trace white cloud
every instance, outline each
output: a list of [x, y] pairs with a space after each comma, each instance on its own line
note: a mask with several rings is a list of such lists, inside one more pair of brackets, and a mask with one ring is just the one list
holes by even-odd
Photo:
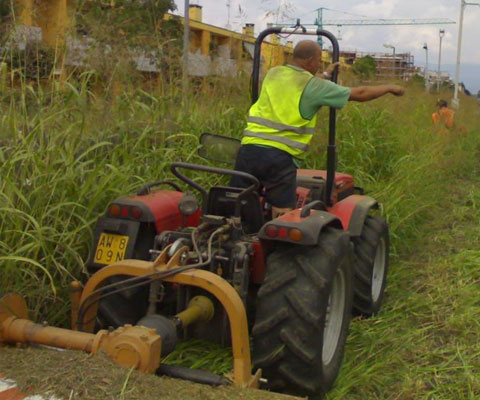
[[396, 0], [369, 0], [371, 1], [366, 1], [356, 5], [357, 6], [352, 7], [353, 12], [364, 15], [369, 17], [378, 18], [383, 18], [391, 16], [392, 12], [396, 8], [398, 1]]

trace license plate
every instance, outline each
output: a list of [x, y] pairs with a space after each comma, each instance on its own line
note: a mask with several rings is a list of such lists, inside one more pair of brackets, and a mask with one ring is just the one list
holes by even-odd
[[95, 253], [94, 262], [100, 264], [108, 265], [124, 259], [129, 239], [128, 236], [113, 234], [105, 233], [101, 233], [97, 246]]

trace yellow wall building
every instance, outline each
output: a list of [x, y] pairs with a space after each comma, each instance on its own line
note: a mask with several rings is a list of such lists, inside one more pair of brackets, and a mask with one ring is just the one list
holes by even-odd
[[[202, 22], [202, 7], [198, 5], [190, 5], [190, 51], [189, 74], [194, 75], [208, 75], [212, 74], [227, 75], [239, 70], [245, 70], [250, 71], [255, 41], [254, 24], [246, 24], [241, 33], [236, 32]], [[264, 42], [262, 46], [262, 58], [264, 71], [274, 66], [283, 64], [289, 61], [293, 54], [293, 48], [291, 42], [281, 46], [279, 37], [271, 35], [268, 42]], [[184, 24], [184, 18], [168, 14], [164, 18], [177, 18]]]
[[52, 47], [64, 46], [68, 30], [73, 25], [72, 9], [73, 11], [73, 0], [16, 0], [17, 16], [17, 23], [24, 26], [31, 27], [37, 27], [41, 29], [42, 42], [46, 45]]
[[[241, 71], [250, 72], [255, 40], [253, 24], [245, 24], [242, 33], [207, 24], [202, 21], [202, 7], [198, 5], [190, 5], [190, 51], [188, 73], [194, 76], [221, 75], [233, 75]], [[69, 30], [73, 31], [74, 21], [75, 0], [16, 0], [17, 12], [17, 21], [24, 29], [29, 27], [41, 32], [41, 39], [44, 44], [51, 47], [60, 47], [64, 45], [69, 34]], [[262, 46], [262, 59], [263, 73], [273, 66], [285, 64], [291, 60], [293, 53], [292, 42], [282, 45], [278, 36], [270, 35]], [[323, 60], [327, 63], [331, 62], [331, 53], [323, 50]], [[166, 13], [165, 19], [179, 19], [182, 24], [185, 18]], [[138, 68], [142, 71], [142, 63], [137, 62]], [[114, 7], [114, 0], [110, 0], [111, 6]], [[341, 64], [345, 66], [345, 60], [341, 60]]]
[[[202, 22], [202, 7], [198, 5], [191, 5], [190, 12], [190, 54], [189, 73], [196, 76], [215, 75], [231, 75], [241, 70], [250, 70], [253, 56], [253, 50], [255, 41], [253, 24], [246, 24], [241, 33], [210, 25]], [[52, 47], [60, 47], [65, 45], [69, 30], [73, 31], [75, 0], [16, 0], [17, 18], [17, 24], [23, 29], [19, 30], [28, 37], [41, 37], [42, 44]], [[289, 60], [293, 52], [291, 44], [281, 45], [278, 37], [270, 36], [270, 43], [266, 42], [262, 46], [263, 66], [268, 69], [273, 66], [283, 64]], [[164, 18], [178, 18], [183, 24], [184, 18], [168, 14]], [[27, 34], [33, 32], [42, 32], [37, 35]]]

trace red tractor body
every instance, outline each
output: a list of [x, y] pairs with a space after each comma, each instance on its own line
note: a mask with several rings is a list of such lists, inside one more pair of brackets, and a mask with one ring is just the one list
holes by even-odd
[[[144, 259], [148, 260], [152, 258], [150, 250], [154, 248], [154, 238], [165, 231], [173, 231], [183, 227], [194, 227], [199, 225], [201, 214], [200, 210], [188, 217], [182, 216], [178, 206], [184, 193], [176, 190], [156, 190], [141, 194], [120, 197], [109, 205], [105, 216], [99, 218], [95, 231], [94, 251], [88, 265], [90, 271], [126, 258]], [[288, 229], [300, 229], [301, 234], [305, 237], [318, 234], [322, 227], [317, 223], [313, 229], [304, 222], [309, 220], [310, 215], [301, 217], [301, 208], [310, 202], [322, 199], [324, 194], [326, 171], [318, 170], [299, 169], [297, 173], [297, 208], [264, 226], [277, 226], [281, 233], [270, 236], [262, 230], [259, 236], [264, 239], [306, 244], [305, 239], [291, 240], [288, 236]], [[355, 193], [362, 193], [362, 188], [354, 188], [354, 180], [352, 176], [344, 173], [336, 173], [333, 194], [334, 205], [323, 209], [336, 217], [345, 231], [352, 227], [363, 226], [364, 220], [369, 210], [377, 204], [370, 197]], [[253, 242], [254, 255], [250, 261], [251, 280], [259, 285], [263, 279], [266, 259], [272, 247], [258, 239]], [[125, 240], [126, 246], [120, 246], [121, 239]], [[261, 205], [264, 199], [260, 198]], [[282, 228], [286, 229], [285, 234]]]
[[[330, 109], [329, 136], [326, 171], [301, 169], [297, 170], [297, 191], [296, 208], [273, 220], [270, 207], [263, 199], [259, 179], [244, 172], [179, 162], [172, 163], [170, 169], [173, 175], [201, 195], [201, 203], [190, 193], [183, 193], [177, 182], [161, 181], [144, 186], [135, 196], [121, 197], [109, 205], [106, 215], [100, 218], [95, 229], [94, 248], [87, 267], [94, 274], [90, 281], [105, 284], [85, 297], [98, 304], [97, 328], [130, 324], [139, 324], [155, 329], [162, 338], [162, 356], [173, 350], [178, 339], [199, 338], [229, 344], [234, 340], [231, 328], [240, 320], [248, 320], [248, 329], [240, 329], [244, 349], [238, 354], [248, 354], [246, 370], [250, 369], [249, 342], [253, 347], [253, 368], [265, 376], [268, 388], [303, 395], [320, 395], [329, 390], [338, 375], [343, 356], [352, 308], [367, 316], [380, 311], [388, 268], [389, 234], [386, 221], [370, 212], [377, 207], [377, 200], [363, 194], [363, 189], [356, 187], [352, 176], [335, 172], [336, 160], [335, 129], [336, 109]], [[262, 41], [268, 34], [293, 33], [325, 36], [332, 42], [334, 63], [339, 60], [338, 42], [330, 32], [298, 26], [294, 28], [270, 28], [260, 34], [255, 45], [252, 81], [252, 101], [257, 101]], [[219, 186], [205, 188], [180, 170], [241, 177], [252, 185], [246, 188]], [[188, 326], [181, 321], [187, 306], [200, 296], [214, 310], [205, 318], [190, 320]], [[79, 325], [80, 329], [89, 306], [86, 301], [80, 306]], [[229, 313], [226, 299], [236, 302], [236, 311]], [[205, 276], [204, 286], [195, 285], [196, 274]], [[168, 190], [151, 190], [158, 185], [169, 185]], [[222, 153], [226, 153], [224, 145], [212, 143]], [[103, 281], [108, 269], [116, 272]], [[138, 259], [133, 265], [123, 259]], [[176, 273], [179, 281], [169, 281]], [[238, 350], [238, 343], [233, 343], [233, 348]]]

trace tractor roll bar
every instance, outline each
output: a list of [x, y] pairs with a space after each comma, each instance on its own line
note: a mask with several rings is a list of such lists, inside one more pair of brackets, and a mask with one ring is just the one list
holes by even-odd
[[[261, 32], [257, 38], [255, 44], [253, 64], [251, 96], [253, 105], [258, 100], [259, 92], [259, 82], [261, 55], [261, 46], [265, 37], [271, 34], [289, 34], [310, 35], [323, 36], [330, 40], [332, 47], [332, 63], [338, 62], [340, 53], [338, 41], [334, 35], [330, 32], [325, 30], [313, 28], [306, 28], [300, 25], [298, 20], [297, 25], [293, 27], [271, 27]], [[332, 206], [332, 195], [334, 182], [336, 163], [336, 146], [335, 142], [336, 130], [336, 109], [330, 106], [329, 121], [329, 138], [327, 150], [327, 174], [325, 196], [325, 202], [328, 206]], [[336, 69], [332, 74], [331, 81], [337, 84], [338, 72]]]

